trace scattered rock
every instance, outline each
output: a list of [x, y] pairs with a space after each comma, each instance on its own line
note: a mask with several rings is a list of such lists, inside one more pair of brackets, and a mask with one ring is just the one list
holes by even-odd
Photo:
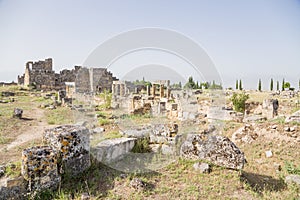
[[285, 119], [286, 124], [287, 123], [292, 122], [296, 122], [300, 123], [300, 110], [298, 110], [298, 111], [294, 113]]
[[18, 108], [15, 108], [14, 111], [13, 116], [14, 118], [18, 118], [21, 119], [22, 118], [23, 110]]
[[145, 189], [146, 185], [146, 183], [142, 181], [142, 180], [138, 178], [134, 178], [130, 183], [130, 186], [137, 190], [141, 190]]
[[240, 128], [235, 132], [233, 133], [232, 138], [233, 142], [240, 142], [249, 143], [249, 144], [253, 142], [253, 141], [257, 139], [258, 135], [254, 129], [254, 127], [253, 126], [249, 124], [245, 124], [245, 126]]
[[276, 172], [280, 172], [282, 169], [281, 165], [277, 163], [274, 163], [274, 167], [276, 171]]
[[245, 161], [244, 153], [240, 151], [240, 149], [231, 141], [227, 137], [221, 136], [209, 136], [205, 137], [201, 135], [197, 134], [188, 134], [186, 141], [182, 145], [180, 151], [180, 156], [190, 159], [200, 159], [209, 161], [216, 165], [221, 166], [228, 168], [235, 169], [242, 169], [244, 165]]
[[278, 125], [273, 125], [269, 128], [273, 129], [277, 129]]
[[290, 127], [284, 127], [284, 131], [289, 132], [290, 131]]
[[90, 195], [87, 193], [83, 193], [81, 196], [81, 200], [89, 200], [90, 199]]
[[296, 127], [294, 126], [292, 127], [290, 127], [290, 132], [292, 132], [296, 131]]
[[272, 151], [270, 150], [265, 152], [267, 158], [269, 158], [273, 156]]
[[106, 130], [102, 127], [98, 127], [94, 129], [93, 130], [92, 132], [96, 134], [98, 133], [102, 133]]
[[194, 169], [201, 172], [202, 173], [209, 173], [211, 172], [211, 168], [209, 164], [205, 163], [200, 163], [198, 162], [193, 165]]
[[5, 173], [6, 172], [2, 169], [0, 169], [0, 179]]
[[300, 186], [300, 175], [296, 175], [292, 174], [293, 175], [289, 175], [285, 178], [285, 182], [288, 184], [294, 183]]
[[123, 179], [124, 179], [128, 176], [127, 175], [122, 173], [121, 175], [120, 173], [120, 178]]

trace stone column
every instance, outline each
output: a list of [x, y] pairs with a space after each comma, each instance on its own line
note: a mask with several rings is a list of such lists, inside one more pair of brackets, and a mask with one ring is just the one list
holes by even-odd
[[149, 97], [150, 95], [150, 86], [148, 84], [146, 87], [146, 92]]
[[162, 83], [160, 86], [160, 98], [163, 98], [164, 96], [164, 85]]
[[170, 97], [171, 91], [169, 87], [167, 87], [167, 96], [168, 100]]
[[115, 95], [118, 96], [119, 94], [119, 89], [120, 85], [119, 84], [115, 84]]
[[115, 89], [116, 85], [114, 84], [112, 84], [112, 94], [115, 95]]
[[120, 96], [124, 96], [125, 94], [125, 85], [124, 84], [120, 84]]
[[156, 85], [154, 84], [152, 84], [152, 94], [155, 98]]

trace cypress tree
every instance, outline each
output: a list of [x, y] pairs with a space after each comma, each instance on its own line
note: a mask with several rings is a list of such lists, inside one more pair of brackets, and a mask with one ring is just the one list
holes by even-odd
[[238, 90], [238, 80], [236, 80], [236, 90]]
[[261, 83], [261, 79], [259, 79], [258, 87], [258, 91], [261, 91], [262, 87]]
[[270, 90], [273, 91], [273, 79], [271, 77]]
[[239, 85], [239, 90], [240, 90], [244, 89], [242, 87], [242, 82], [240, 78]]
[[277, 91], [279, 91], [279, 81], [277, 81]]
[[283, 77], [282, 86], [282, 91], [284, 91], [285, 81]]

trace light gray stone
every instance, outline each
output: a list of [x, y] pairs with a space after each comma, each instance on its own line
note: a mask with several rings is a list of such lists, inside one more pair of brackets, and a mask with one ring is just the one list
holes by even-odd
[[269, 158], [273, 156], [273, 154], [271, 150], [269, 150], [265, 152], [266, 157]]
[[235, 169], [242, 169], [244, 165], [245, 161], [244, 154], [237, 146], [226, 137], [222, 136], [214, 136], [210, 135], [206, 137], [202, 135], [196, 134], [188, 134], [186, 141], [182, 145], [180, 149], [180, 155], [185, 158], [192, 159], [200, 159], [209, 161], [216, 165], [221, 166], [228, 168]]
[[299, 187], [300, 185], [300, 175], [291, 174], [293, 175], [289, 175], [285, 178], [285, 182], [288, 184], [294, 183], [298, 185]]
[[98, 127], [94, 129], [93, 130], [92, 132], [96, 134], [98, 133], [102, 133], [106, 130], [102, 127]]
[[114, 138], [116, 139], [105, 140], [96, 145], [96, 146], [92, 151], [98, 161], [105, 163], [110, 163], [117, 160], [122, 159], [124, 155], [130, 152], [134, 146], [137, 139], [135, 138]]
[[209, 164], [205, 163], [202, 163], [198, 162], [193, 165], [194, 169], [201, 172], [202, 173], [209, 173], [211, 172], [211, 168]]

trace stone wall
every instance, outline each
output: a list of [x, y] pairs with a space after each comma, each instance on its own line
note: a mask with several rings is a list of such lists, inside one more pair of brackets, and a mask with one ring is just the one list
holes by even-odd
[[80, 66], [75, 66], [72, 70], [65, 69], [56, 74], [53, 68], [52, 63], [52, 59], [48, 58], [43, 61], [32, 62], [32, 61], [27, 62], [25, 68], [25, 73], [18, 77], [18, 84], [26, 86], [35, 85], [37, 89], [52, 90], [65, 90], [65, 82], [76, 82], [76, 91], [83, 93], [92, 93], [103, 92], [104, 90], [111, 91], [113, 81], [117, 79], [105, 68], [84, 68]]
[[104, 68], [82, 68], [78, 71], [75, 82], [76, 88], [76, 92], [81, 93], [86, 93], [90, 94], [103, 92], [105, 90], [111, 92], [112, 88], [113, 81], [119, 80], [115, 77], [113, 77], [112, 73], [106, 70], [108, 69]]

